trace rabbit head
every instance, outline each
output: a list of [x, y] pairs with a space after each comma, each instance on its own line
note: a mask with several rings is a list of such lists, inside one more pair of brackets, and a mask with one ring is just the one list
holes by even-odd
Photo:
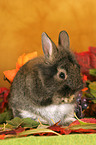
[[70, 50], [70, 46], [69, 37], [66, 31], [61, 31], [59, 35], [58, 47], [56, 47], [56, 46], [52, 40], [51, 40], [47, 34], [43, 32], [42, 35], [42, 46], [44, 53], [45, 56], [44, 63], [39, 66], [40, 68], [40, 74], [43, 86], [46, 88], [47, 92], [48, 92], [52, 93], [56, 95], [58, 94], [59, 97], [68, 97], [81, 89], [83, 85], [82, 80], [80, 73], [80, 67], [75, 58], [73, 53]]

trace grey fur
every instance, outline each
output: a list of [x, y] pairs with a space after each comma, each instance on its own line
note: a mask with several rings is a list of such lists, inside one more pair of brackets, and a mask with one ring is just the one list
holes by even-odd
[[[59, 35], [59, 43], [57, 48], [56, 46], [46, 33], [42, 32], [42, 47], [44, 52], [44, 56], [40, 57], [38, 57], [29, 61], [23, 66], [20, 69], [17, 73], [13, 81], [11, 88], [9, 100], [9, 107], [12, 108], [14, 117], [15, 116], [24, 117], [29, 117], [37, 121], [39, 117], [42, 122], [52, 124], [51, 118], [52, 119], [56, 122], [60, 120], [63, 125], [71, 123], [74, 119], [74, 114], [75, 102], [71, 103], [63, 103], [62, 105], [62, 98], [67, 97], [75, 93], [82, 88], [82, 84], [83, 85], [80, 73], [80, 68], [74, 56], [70, 50], [69, 45], [69, 37], [66, 31], [61, 31]], [[55, 101], [58, 100], [60, 101]]]

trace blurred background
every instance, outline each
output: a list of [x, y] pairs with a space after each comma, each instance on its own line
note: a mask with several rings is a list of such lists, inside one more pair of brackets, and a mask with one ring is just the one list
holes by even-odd
[[78, 0], [80, 1], [74, 0], [22, 0], [0, 0], [0, 87], [10, 87], [10, 84], [6, 81], [3, 80], [3, 71], [13, 69], [16, 67], [16, 62], [19, 56], [23, 54], [24, 53], [30, 53], [34, 51], [37, 51], [39, 55], [43, 54], [42, 50], [41, 41], [41, 35], [44, 30], [51, 38], [57, 45], [58, 43], [58, 35], [61, 30], [66, 30], [68, 33], [70, 37], [70, 41], [71, 49], [76, 52], [87, 51], [89, 46], [96, 46], [96, 39], [95, 41], [96, 35], [96, 1], [94, 0]]

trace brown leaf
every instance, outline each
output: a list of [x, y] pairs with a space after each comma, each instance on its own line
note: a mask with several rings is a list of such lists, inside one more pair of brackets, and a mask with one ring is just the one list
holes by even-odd
[[96, 103], [90, 103], [88, 108], [85, 110], [84, 111], [85, 117], [96, 117]]

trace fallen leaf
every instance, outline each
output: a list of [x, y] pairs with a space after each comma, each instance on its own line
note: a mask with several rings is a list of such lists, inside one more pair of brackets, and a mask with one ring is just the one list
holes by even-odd
[[81, 73], [84, 75], [86, 75], [88, 79], [92, 81], [95, 80], [96, 80], [96, 77], [95, 77], [91, 75], [90, 76], [89, 70], [92, 69], [96, 69], [96, 47], [90, 47], [89, 46], [88, 51], [79, 53], [74, 53], [77, 60], [80, 65], [81, 69]]
[[19, 126], [23, 127], [27, 127], [34, 128], [35, 127], [36, 128], [39, 124], [39, 123], [35, 121], [30, 118], [22, 118], [16, 117], [11, 120], [7, 120], [6, 122], [11, 125], [15, 128], [19, 127]]
[[88, 90], [88, 88], [86, 87], [82, 89], [82, 92], [84, 92]]
[[84, 113], [86, 117], [96, 117], [96, 103], [90, 103], [87, 109], [84, 110]]
[[63, 128], [60, 126], [51, 126], [47, 128], [50, 129], [56, 132], [58, 132], [58, 133], [63, 135], [64, 133], [66, 135], [71, 133], [71, 130]]
[[29, 53], [26, 55], [25, 56], [23, 59], [23, 65], [30, 60], [36, 58], [37, 56], [37, 52], [35, 51], [36, 52]]
[[46, 134], [44, 133], [50, 133], [60, 136], [60, 134], [50, 129], [30, 129], [32, 130], [27, 130], [23, 132], [18, 134], [18, 136], [30, 135], [34, 134], [32, 135], [40, 135], [40, 133]]
[[21, 67], [23, 66], [23, 62], [25, 55], [25, 53], [20, 56], [19, 57], [16, 64], [16, 70], [18, 71], [20, 68]]
[[7, 111], [0, 114], [0, 123], [3, 123], [7, 121], [5, 120], [9, 120], [12, 119], [13, 115], [12, 116], [12, 111], [11, 110], [7, 110]]
[[96, 119], [95, 118], [91, 118], [87, 119], [89, 118], [85, 118], [83, 119], [79, 119], [70, 124], [68, 128], [73, 132], [79, 132], [77, 133], [83, 132], [81, 133], [85, 132], [88, 133], [86, 132], [95, 133], [96, 131]]
[[10, 90], [4, 87], [1, 87], [0, 90], [0, 113], [4, 112], [4, 111], [6, 107], [7, 102], [8, 104], [8, 98], [7, 98], [10, 91], [8, 91]]
[[36, 52], [25, 54], [25, 53], [20, 56], [19, 57], [16, 64], [16, 69], [4, 71], [3, 73], [4, 73], [5, 78], [7, 78], [7, 80], [11, 83], [12, 83], [14, 78], [18, 71], [24, 64], [30, 60], [35, 58], [36, 56], [37, 58], [37, 52], [35, 51]]
[[16, 117], [11, 120], [7, 120], [6, 122], [11, 125], [15, 128], [18, 128], [23, 122], [23, 120], [21, 118], [17, 117]]
[[96, 69], [90, 69], [89, 72], [90, 75], [96, 76]]
[[5, 138], [5, 134], [1, 134], [3, 135], [0, 135], [0, 139], [3, 140]]
[[15, 69], [11, 70], [8, 70], [3, 72], [5, 77], [11, 82], [13, 82], [14, 77], [16, 76], [17, 70]]

